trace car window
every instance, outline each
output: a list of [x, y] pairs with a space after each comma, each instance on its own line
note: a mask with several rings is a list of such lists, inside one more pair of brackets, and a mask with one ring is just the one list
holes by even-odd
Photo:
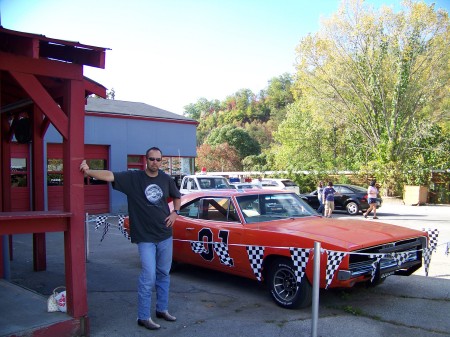
[[198, 199], [191, 202], [182, 206], [180, 210], [180, 215], [187, 217], [196, 219], [199, 218], [199, 199]]
[[238, 218], [236, 210], [230, 199], [231, 198], [216, 197], [218, 198], [205, 198], [201, 199], [199, 204], [200, 208], [199, 217], [205, 220], [219, 221], [232, 222], [238, 222], [239, 218]]
[[237, 197], [238, 204], [247, 223], [252, 223], [270, 221], [275, 220], [317, 215], [317, 214], [310, 206], [294, 193], [272, 193], [274, 194], [246, 195]]
[[339, 186], [339, 188], [338, 192], [342, 194], [350, 194], [354, 193], [353, 190], [350, 189], [344, 186]]

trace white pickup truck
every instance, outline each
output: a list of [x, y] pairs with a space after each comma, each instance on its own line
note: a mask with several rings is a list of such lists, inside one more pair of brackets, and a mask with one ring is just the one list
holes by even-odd
[[183, 195], [193, 192], [208, 190], [227, 189], [234, 189], [228, 182], [226, 178], [222, 176], [204, 175], [188, 175], [183, 178], [181, 183], [180, 192]]

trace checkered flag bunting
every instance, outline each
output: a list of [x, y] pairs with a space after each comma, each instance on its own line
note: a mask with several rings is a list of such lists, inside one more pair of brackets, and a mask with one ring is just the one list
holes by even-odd
[[246, 246], [246, 249], [249, 257], [249, 261], [252, 269], [258, 281], [262, 281], [262, 272], [261, 274], [264, 252], [264, 247], [262, 246]]
[[228, 252], [228, 245], [222, 242], [215, 242], [213, 248], [214, 246], [214, 250], [219, 257], [221, 263], [227, 266], [232, 267], [234, 266], [234, 262], [232, 258], [230, 256]]
[[379, 254], [372, 254], [368, 256], [372, 259], [373, 258], [375, 259], [371, 266], [372, 266], [371, 277], [371, 281], [372, 283], [374, 279], [376, 274], [377, 267], [380, 261], [383, 257], [385, 255]]
[[291, 258], [293, 262], [293, 263], [297, 281], [297, 283], [301, 283], [301, 280], [304, 275], [307, 263], [308, 263], [310, 251], [309, 249], [305, 249], [292, 247], [290, 248]]
[[328, 251], [327, 252], [327, 257], [326, 278], [326, 285], [325, 289], [327, 289], [329, 285], [330, 285], [333, 278], [335, 272], [338, 268], [342, 260], [347, 254], [346, 252]]
[[97, 216], [96, 219], [96, 223], [95, 230], [99, 230], [97, 229], [102, 225], [104, 225], [108, 217], [109, 216], [100, 215], [102, 216]]
[[436, 249], [438, 241], [439, 231], [438, 229], [422, 229], [427, 232], [429, 237], [429, 242], [428, 247], [431, 251], [430, 252], [430, 257], [432, 253], [432, 252], [437, 250]]
[[400, 266], [405, 263], [408, 257], [409, 253], [407, 252], [396, 252], [391, 254], [392, 258], [396, 261], [398, 266]]
[[432, 250], [428, 248], [425, 248], [423, 251], [424, 266], [425, 270], [425, 275], [428, 276], [430, 261], [431, 263], [431, 258]]
[[206, 252], [206, 250], [203, 242], [195, 241], [193, 241], [190, 243], [192, 251], [195, 253], [202, 254], [200, 253]]
[[129, 240], [131, 240], [131, 239], [127, 231], [125, 230], [124, 225], [124, 221], [126, 217], [126, 215], [118, 215], [118, 224], [120, 232]]

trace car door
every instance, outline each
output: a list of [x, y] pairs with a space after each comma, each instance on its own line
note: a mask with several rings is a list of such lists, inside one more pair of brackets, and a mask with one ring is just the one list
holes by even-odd
[[348, 200], [350, 199], [354, 199], [355, 195], [354, 191], [349, 188], [345, 186], [339, 185], [333, 187], [335, 189], [337, 193], [335, 195], [335, 209], [344, 210]]
[[177, 227], [174, 234], [174, 242], [177, 242], [178, 252], [174, 254], [174, 260], [213, 269], [236, 274], [241, 274], [241, 270], [243, 262], [245, 249], [240, 246], [242, 242], [243, 225], [240, 220], [230, 197], [201, 197], [181, 207], [179, 216], [174, 226]]

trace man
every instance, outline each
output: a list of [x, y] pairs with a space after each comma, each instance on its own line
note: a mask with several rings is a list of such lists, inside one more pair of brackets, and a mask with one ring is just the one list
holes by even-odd
[[328, 182], [328, 186], [323, 190], [323, 202], [325, 206], [325, 211], [324, 213], [325, 217], [330, 218], [332, 217], [332, 213], [334, 209], [334, 195], [336, 194], [336, 190], [333, 188], [333, 184], [332, 182]]
[[[165, 319], [167, 321], [175, 321], [177, 318], [168, 313], [168, 303], [170, 279], [169, 273], [172, 261], [172, 226], [179, 213], [181, 203], [180, 198], [181, 196], [172, 178], [161, 170], [162, 153], [160, 149], [155, 146], [146, 151], [146, 169], [139, 171], [112, 172], [107, 170], [91, 170], [84, 159], [80, 166], [80, 170], [87, 176], [112, 183], [113, 188], [127, 195], [130, 224], [130, 234], [132, 243], [137, 243], [142, 267], [138, 282], [138, 315], [137, 324], [151, 330], [159, 329], [160, 325], [152, 320], [150, 313], [152, 290], [156, 287], [156, 317]], [[168, 197], [173, 198], [174, 211], [170, 212], [167, 202]]]

